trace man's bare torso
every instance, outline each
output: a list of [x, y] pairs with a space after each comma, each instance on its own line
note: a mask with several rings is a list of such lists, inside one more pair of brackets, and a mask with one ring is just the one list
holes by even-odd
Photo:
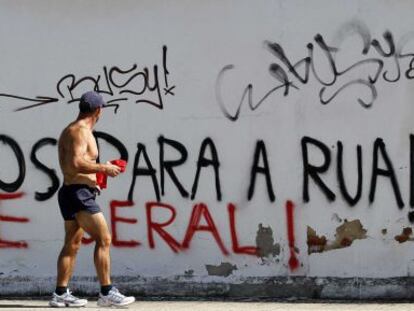
[[80, 121], [78, 120], [68, 125], [63, 131], [59, 139], [58, 149], [59, 151], [59, 160], [61, 169], [64, 176], [64, 185], [77, 184], [85, 184], [91, 187], [95, 187], [97, 185], [96, 180], [96, 173], [88, 174], [79, 173], [76, 169], [74, 165], [75, 152], [81, 152], [84, 159], [93, 163], [95, 163], [98, 156], [98, 150], [96, 142], [91, 130]]

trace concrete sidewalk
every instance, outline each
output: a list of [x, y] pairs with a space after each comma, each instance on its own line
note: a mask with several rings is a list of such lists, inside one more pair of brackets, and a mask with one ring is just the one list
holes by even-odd
[[[212, 301], [138, 301], [129, 307], [128, 310], [157, 311], [216, 311], [220, 310], [227, 311], [284, 311], [288, 310], [297, 311], [317, 311], [321, 310], [332, 311], [342, 310], [381, 311], [389, 311], [394, 310], [403, 311], [414, 310], [414, 303], [347, 303], [329, 302], [323, 303], [301, 302], [234, 302]], [[0, 300], [0, 310], [50, 310], [46, 300]], [[80, 310], [107, 310], [111, 308], [99, 308], [95, 301], [90, 301], [87, 307]], [[72, 310], [77, 308], [65, 308], [65, 310]]]

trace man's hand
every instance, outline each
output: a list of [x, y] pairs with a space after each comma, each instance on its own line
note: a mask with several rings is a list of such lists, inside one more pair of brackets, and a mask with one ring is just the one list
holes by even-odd
[[111, 177], [115, 177], [120, 174], [121, 170], [120, 167], [117, 166], [112, 164], [109, 162], [107, 162], [104, 167], [104, 173], [109, 176]]

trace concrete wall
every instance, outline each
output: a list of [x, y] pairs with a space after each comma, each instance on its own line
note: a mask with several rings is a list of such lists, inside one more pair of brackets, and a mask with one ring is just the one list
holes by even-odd
[[[112, 262], [115, 284], [132, 293], [146, 295], [174, 295], [357, 298], [409, 298], [413, 295], [414, 249], [410, 212], [414, 206], [414, 141], [413, 130], [414, 26], [412, 1], [341, 1], [337, 0], [293, 1], [173, 1], [2, 1], [0, 13], [0, 141], [0, 295], [48, 294], [54, 287], [56, 258], [63, 241], [63, 222], [57, 204], [56, 192], [63, 179], [58, 166], [56, 140], [64, 126], [76, 118], [78, 98], [85, 90], [98, 89], [112, 107], [106, 109], [96, 128], [101, 162], [123, 156], [129, 163], [126, 173], [113, 180], [98, 199], [113, 234]], [[90, 294], [96, 293], [97, 287], [92, 259], [93, 245], [86, 239], [78, 257], [73, 287]]]

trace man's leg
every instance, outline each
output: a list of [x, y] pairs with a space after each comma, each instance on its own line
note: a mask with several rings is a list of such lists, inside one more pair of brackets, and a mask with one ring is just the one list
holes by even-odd
[[64, 228], [65, 226], [65, 238], [64, 245], [62, 249], [58, 258], [57, 269], [57, 287], [67, 287], [67, 286], [72, 275], [76, 259], [77, 253], [80, 247], [84, 231], [78, 224], [76, 220], [72, 220], [70, 221], [65, 221]]
[[92, 239], [96, 242], [94, 254], [94, 260], [98, 278], [101, 286], [111, 285], [110, 272], [110, 251], [111, 237], [105, 218], [101, 212], [93, 214], [86, 211], [79, 211], [75, 216], [78, 223], [81, 228], [90, 235]]
[[109, 307], [114, 306], [121, 307], [129, 305], [135, 301], [135, 297], [127, 297], [121, 294], [116, 288], [112, 286], [110, 276], [110, 253], [109, 255], [111, 240], [111, 236], [107, 224], [103, 215], [101, 212], [93, 214], [86, 211], [81, 211], [76, 214], [76, 218], [80, 226], [94, 239], [96, 243], [94, 256], [97, 273], [101, 286], [101, 290], [97, 304], [101, 306]]
[[57, 286], [54, 294], [49, 302], [49, 306], [56, 307], [84, 307], [87, 303], [87, 299], [79, 299], [71, 294], [70, 291], [67, 291], [67, 287], [73, 271], [76, 259], [77, 252], [81, 244], [83, 234], [83, 230], [79, 226], [75, 219], [70, 221], [65, 221], [65, 242], [58, 258], [57, 269]]

